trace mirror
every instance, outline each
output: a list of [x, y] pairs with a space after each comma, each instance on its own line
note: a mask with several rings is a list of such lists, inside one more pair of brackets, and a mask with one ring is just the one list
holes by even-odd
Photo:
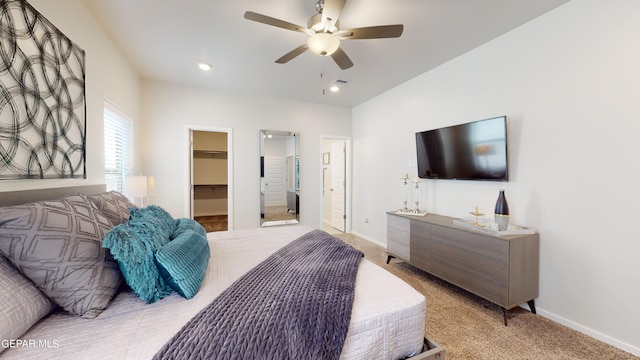
[[299, 156], [300, 140], [299, 133], [282, 131], [260, 130], [260, 223], [262, 227], [293, 224], [298, 224], [300, 220], [300, 160]]

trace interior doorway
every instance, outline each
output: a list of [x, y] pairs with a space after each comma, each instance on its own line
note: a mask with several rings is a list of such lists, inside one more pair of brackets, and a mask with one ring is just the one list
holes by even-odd
[[231, 129], [191, 127], [188, 129], [189, 157], [189, 211], [190, 217], [199, 222], [207, 232], [223, 231], [232, 230], [232, 193], [231, 148]]
[[323, 229], [330, 233], [342, 233], [350, 231], [350, 205], [349, 201], [350, 197], [350, 163], [349, 165], [350, 141], [348, 138], [339, 138], [323, 137], [322, 142], [323, 153], [322, 156], [322, 174], [323, 178], [322, 203], [323, 207], [322, 214], [322, 221]]

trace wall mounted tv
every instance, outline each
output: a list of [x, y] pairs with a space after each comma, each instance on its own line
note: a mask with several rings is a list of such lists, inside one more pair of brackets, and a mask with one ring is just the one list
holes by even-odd
[[419, 178], [438, 179], [479, 180], [508, 181], [507, 122], [506, 115], [494, 118], [463, 124], [425, 131], [416, 133], [416, 141], [418, 174]]

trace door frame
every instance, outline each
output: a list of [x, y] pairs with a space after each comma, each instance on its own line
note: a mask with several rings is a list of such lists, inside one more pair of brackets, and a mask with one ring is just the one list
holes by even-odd
[[184, 195], [183, 193], [184, 212], [188, 217], [193, 218], [193, 198], [192, 185], [193, 181], [192, 158], [192, 131], [227, 133], [227, 210], [228, 222], [227, 227], [229, 231], [234, 229], [233, 213], [234, 206], [233, 157], [233, 128], [228, 128], [197, 125], [184, 125], [183, 136], [184, 159], [186, 159], [184, 172], [185, 176], [184, 181]]
[[321, 206], [319, 224], [323, 225], [324, 218], [323, 216], [324, 212], [323, 191], [322, 187], [324, 174], [322, 160], [322, 153], [324, 150], [324, 144], [326, 140], [333, 141], [345, 141], [345, 167], [346, 165], [345, 178], [346, 183], [345, 190], [345, 214], [346, 218], [345, 227], [345, 233], [350, 233], [352, 230], [352, 152], [352, 141], [351, 137], [345, 136], [321, 135], [320, 138], [320, 146], [321, 152], [317, 157], [319, 164], [320, 189], [319, 194], [319, 202]]

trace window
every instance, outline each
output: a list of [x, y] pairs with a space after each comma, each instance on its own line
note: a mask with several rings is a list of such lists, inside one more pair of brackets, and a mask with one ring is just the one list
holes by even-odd
[[104, 108], [104, 129], [105, 163], [105, 171], [106, 191], [114, 190], [122, 193], [126, 193], [126, 177], [130, 174], [132, 167], [133, 144], [132, 140], [133, 136], [133, 126], [130, 117], [109, 102], [105, 101]]

